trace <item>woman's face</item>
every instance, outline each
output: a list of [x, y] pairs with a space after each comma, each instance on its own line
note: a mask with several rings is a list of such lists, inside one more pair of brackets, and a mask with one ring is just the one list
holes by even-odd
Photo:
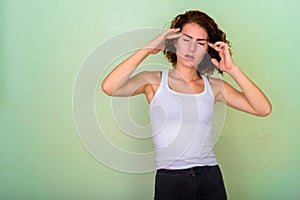
[[174, 44], [176, 48], [177, 62], [177, 64], [179, 64], [191, 67], [197, 67], [199, 63], [200, 63], [208, 49], [208, 35], [206, 30], [195, 23], [187, 23], [182, 27], [182, 31], [180, 31], [184, 34], [176, 40]]

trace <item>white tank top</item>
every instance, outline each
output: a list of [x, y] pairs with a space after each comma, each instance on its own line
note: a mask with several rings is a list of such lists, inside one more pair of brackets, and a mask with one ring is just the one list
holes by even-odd
[[168, 85], [168, 81], [169, 69], [162, 71], [161, 83], [155, 95], [150, 103], [150, 114], [151, 120], [153, 141], [156, 154], [156, 169], [180, 169], [189, 168], [194, 166], [217, 165], [216, 157], [213, 151], [212, 132], [212, 118], [214, 106], [214, 96], [208, 80], [206, 76], [201, 75], [204, 81], [205, 88], [202, 93], [192, 94], [187, 94], [174, 91]]

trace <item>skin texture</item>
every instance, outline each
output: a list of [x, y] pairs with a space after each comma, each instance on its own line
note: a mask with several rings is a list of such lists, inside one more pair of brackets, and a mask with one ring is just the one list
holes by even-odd
[[271, 113], [272, 108], [270, 102], [260, 89], [251, 81], [233, 61], [227, 44], [223, 42], [217, 42], [213, 44], [208, 43], [207, 39], [208, 35], [205, 29], [194, 23], [187, 23], [182, 28], [181, 33], [177, 32], [181, 29], [170, 29], [159, 35], [117, 66], [105, 79], [102, 83], [102, 89], [108, 96], [131, 96], [141, 94], [145, 95], [150, 104], [159, 86], [161, 77], [159, 71], [145, 71], [131, 77], [132, 73], [147, 56], [158, 53], [165, 48], [164, 42], [168, 39], [175, 39], [174, 44], [176, 48], [177, 61], [175, 67], [169, 71], [169, 86], [174, 90], [178, 92], [191, 94], [196, 93], [201, 93], [204, 89], [204, 82], [201, 76], [200, 77], [195, 66], [198, 66], [209, 46], [217, 51], [221, 59], [219, 63], [216, 59], [211, 60], [218, 68], [228, 74], [239, 86], [239, 90], [234, 88], [226, 82], [222, 80], [213, 78], [209, 78], [209, 80], [215, 96], [215, 102], [220, 101], [238, 110], [259, 116], [265, 116]]

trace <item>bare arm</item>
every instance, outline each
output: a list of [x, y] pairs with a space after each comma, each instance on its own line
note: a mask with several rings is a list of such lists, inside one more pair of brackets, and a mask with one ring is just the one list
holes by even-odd
[[145, 85], [147, 83], [142, 73], [138, 74], [135, 76], [131, 78], [130, 77], [134, 71], [138, 66], [149, 54], [148, 50], [146, 49], [140, 49], [120, 64], [106, 77], [102, 83], [102, 90], [107, 94], [110, 96], [131, 96], [137, 94], [143, 93]]
[[261, 116], [265, 116], [271, 113], [272, 107], [270, 102], [264, 94], [257, 85], [256, 85], [244, 74], [240, 68], [233, 63], [227, 44], [222, 42], [218, 42], [213, 45], [209, 45], [218, 51], [221, 58], [220, 62], [213, 60], [214, 64], [220, 69], [228, 73], [238, 85], [242, 91], [239, 91], [224, 81], [223, 82], [224, 88], [222, 89], [219, 88], [218, 99], [219, 100], [234, 108], [254, 115]]
[[138, 74], [132, 77], [131, 76], [134, 71], [139, 65], [148, 55], [152, 54], [156, 54], [164, 48], [164, 43], [163, 43], [166, 39], [170, 39], [175, 38], [180, 36], [182, 34], [174, 34], [180, 29], [170, 29], [159, 35], [143, 47], [137, 51], [131, 56], [117, 66], [103, 81], [101, 86], [103, 91], [107, 94], [111, 96], [131, 96], [144, 93], [147, 91], [147, 86], [149, 83], [148, 72], [143, 72]]

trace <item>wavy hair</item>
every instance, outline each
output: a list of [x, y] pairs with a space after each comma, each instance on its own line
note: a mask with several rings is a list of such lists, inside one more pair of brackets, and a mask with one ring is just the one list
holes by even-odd
[[[180, 28], [180, 32], [184, 25], [188, 23], [195, 23], [206, 30], [208, 34], [208, 43], [214, 43], [220, 41], [227, 43], [230, 48], [231, 44], [226, 38], [226, 35], [219, 27], [213, 19], [205, 13], [198, 10], [191, 10], [184, 13], [185, 14], [180, 14], [174, 18], [171, 22], [170, 28]], [[220, 61], [219, 53], [208, 45], [208, 51], [199, 65], [197, 66], [199, 74], [204, 74], [209, 75], [213, 74], [216, 69], [222, 74], [223, 72], [216, 67], [211, 61], [211, 58], [215, 58], [216, 60]], [[163, 53], [169, 62], [175, 67], [177, 60], [176, 49], [174, 45], [174, 40], [176, 39], [166, 40], [166, 47], [163, 51]]]

